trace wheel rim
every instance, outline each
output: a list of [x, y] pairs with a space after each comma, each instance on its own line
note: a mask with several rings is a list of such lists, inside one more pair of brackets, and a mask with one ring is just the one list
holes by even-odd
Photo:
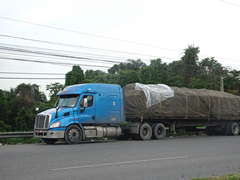
[[239, 130], [238, 126], [236, 124], [233, 128], [234, 135], [235, 134], [237, 134]]
[[156, 139], [161, 140], [159, 139], [164, 139], [166, 132], [165, 126], [163, 124], [159, 123], [160, 124], [155, 124], [157, 125], [153, 127], [152, 139]]
[[143, 134], [145, 137], [148, 133], [148, 131], [145, 127], [143, 130]]
[[150, 139], [152, 135], [152, 131], [150, 126], [147, 124], [143, 124], [140, 128], [140, 130], [139, 135], [142, 140], [149, 140]]
[[160, 127], [157, 128], [155, 132], [156, 132], [156, 138], [159, 139], [157, 138], [162, 138], [163, 135], [164, 137], [164, 128], [160, 126]]
[[160, 135], [162, 134], [162, 129], [160, 128], [157, 129], [157, 134]]
[[78, 141], [79, 136], [79, 132], [75, 129], [72, 129], [70, 130], [68, 135], [70, 140], [74, 142]]

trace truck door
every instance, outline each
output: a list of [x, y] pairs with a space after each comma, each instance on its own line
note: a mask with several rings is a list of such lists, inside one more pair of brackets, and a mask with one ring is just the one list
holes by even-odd
[[95, 124], [96, 118], [96, 107], [95, 103], [94, 94], [85, 94], [87, 95], [82, 95], [81, 98], [79, 106], [81, 106], [78, 109], [78, 114], [77, 112], [78, 117], [77, 118], [79, 123], [84, 124]]

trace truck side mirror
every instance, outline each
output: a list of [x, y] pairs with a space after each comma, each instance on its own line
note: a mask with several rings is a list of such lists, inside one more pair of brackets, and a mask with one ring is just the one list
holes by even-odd
[[83, 106], [84, 108], [88, 107], [88, 103], [87, 98], [84, 98], [84, 102]]
[[87, 98], [84, 98], [83, 101], [83, 105], [84, 109], [82, 109], [81, 108], [81, 112], [82, 114], [85, 110], [85, 108], [89, 107], [88, 106], [88, 103]]

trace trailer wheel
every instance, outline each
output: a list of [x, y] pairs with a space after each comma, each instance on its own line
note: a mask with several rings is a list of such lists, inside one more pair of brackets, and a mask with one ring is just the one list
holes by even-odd
[[211, 126], [207, 126], [206, 129], [206, 134], [210, 136], [212, 135], [216, 135], [216, 134], [213, 128], [215, 127]]
[[161, 140], [159, 139], [164, 139], [166, 134], [166, 129], [164, 125], [160, 123], [156, 124], [155, 123], [152, 127], [152, 139], [156, 139]]
[[47, 144], [53, 144], [59, 139], [52, 139], [46, 138], [42, 138], [43, 141]]
[[78, 144], [82, 139], [82, 130], [76, 125], [72, 125], [70, 126], [66, 129], [64, 139], [66, 143], [71, 144]]
[[141, 138], [139, 134], [132, 134], [132, 139], [135, 140], [141, 140]]
[[231, 135], [229, 129], [230, 131], [230, 124], [232, 123], [227, 123], [224, 128], [224, 131], [226, 135]]
[[231, 135], [236, 136], [239, 134], [239, 127], [238, 123], [234, 122], [230, 123], [229, 127], [229, 131]]
[[152, 135], [152, 130], [150, 125], [146, 124], [142, 124], [140, 127], [139, 132], [139, 136], [141, 139], [142, 140], [150, 140]]
[[115, 138], [118, 140], [128, 140], [130, 138], [130, 134], [128, 130], [124, 130], [123, 133], [123, 135], [121, 135], [118, 137]]

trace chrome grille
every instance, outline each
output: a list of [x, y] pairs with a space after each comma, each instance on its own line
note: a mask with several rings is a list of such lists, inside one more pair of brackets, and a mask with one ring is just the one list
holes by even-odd
[[35, 128], [38, 129], [48, 129], [49, 127], [50, 119], [50, 115], [37, 115], [36, 117], [35, 124]]

